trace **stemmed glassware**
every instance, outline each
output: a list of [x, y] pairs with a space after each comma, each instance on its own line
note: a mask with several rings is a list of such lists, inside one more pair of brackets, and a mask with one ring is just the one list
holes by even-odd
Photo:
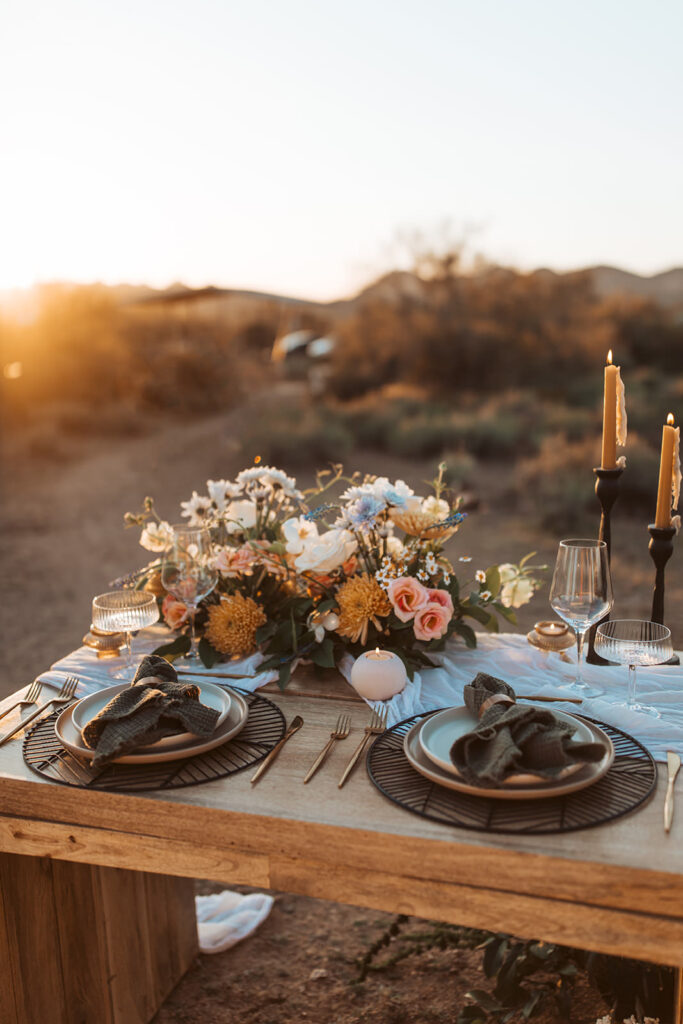
[[600, 621], [611, 609], [613, 602], [611, 578], [605, 541], [585, 539], [569, 539], [560, 541], [550, 593], [550, 603], [559, 616], [574, 629], [577, 641], [577, 671], [575, 685], [587, 697], [594, 697], [605, 693], [603, 689], [590, 685], [582, 680], [582, 651], [584, 636], [589, 627]]
[[123, 668], [113, 674], [115, 678], [131, 678], [133, 671], [133, 660], [131, 642], [131, 633], [152, 625], [158, 621], [159, 613], [155, 595], [144, 591], [122, 589], [96, 596], [92, 604], [92, 626], [105, 632], [124, 632], [126, 637], [126, 654]]
[[197, 609], [202, 599], [212, 591], [217, 581], [217, 571], [213, 566], [211, 538], [207, 528], [192, 527], [184, 524], [171, 527], [173, 531], [172, 541], [163, 556], [161, 579], [163, 586], [169, 593], [186, 606], [191, 628], [191, 646], [184, 658], [193, 662], [199, 658], [195, 622]]
[[669, 660], [673, 653], [673, 648], [670, 630], [664, 625], [646, 620], [625, 619], [606, 622], [597, 628], [595, 642], [595, 648], [606, 660], [629, 666], [628, 691], [627, 700], [616, 706], [626, 707], [630, 710], [646, 713], [654, 717], [661, 717], [660, 712], [652, 706], [640, 704], [636, 699], [636, 667], [662, 664]]

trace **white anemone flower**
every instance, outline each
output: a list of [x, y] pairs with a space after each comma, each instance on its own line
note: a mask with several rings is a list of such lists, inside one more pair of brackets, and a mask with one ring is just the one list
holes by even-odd
[[158, 522], [152, 521], [147, 524], [143, 530], [140, 539], [140, 543], [143, 548], [152, 552], [160, 553], [166, 550], [170, 545], [173, 535], [173, 531], [171, 525], [165, 521]]
[[213, 511], [212, 501], [208, 496], [200, 495], [194, 490], [190, 501], [181, 502], [181, 512], [182, 516], [189, 519], [189, 526], [203, 526]]
[[228, 533], [230, 534], [244, 531], [254, 527], [257, 519], [257, 507], [254, 502], [246, 500], [237, 500], [229, 503], [226, 508], [225, 513], [225, 525]]
[[282, 525], [282, 529], [286, 543], [286, 549], [288, 553], [297, 555], [302, 553], [306, 544], [313, 539], [318, 537], [318, 529], [316, 523], [309, 521], [304, 517], [294, 517], [285, 521]]

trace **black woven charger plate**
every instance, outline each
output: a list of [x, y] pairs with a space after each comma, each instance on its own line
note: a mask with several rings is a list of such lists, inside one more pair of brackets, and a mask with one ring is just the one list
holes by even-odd
[[512, 834], [546, 834], [567, 832], [592, 827], [628, 814], [649, 798], [656, 787], [657, 771], [653, 758], [642, 744], [617, 728], [593, 719], [585, 718], [605, 731], [615, 746], [615, 759], [608, 772], [596, 783], [575, 793], [564, 796], [528, 800], [499, 800], [459, 793], [430, 781], [413, 768], [403, 752], [403, 740], [409, 730], [423, 715], [415, 715], [397, 724], [378, 737], [368, 752], [367, 767], [370, 779], [383, 795], [396, 804], [424, 818], [463, 829]]
[[279, 708], [266, 697], [231, 686], [246, 699], [249, 710], [247, 724], [234, 738], [208, 752], [183, 760], [145, 765], [110, 765], [100, 770], [94, 770], [64, 749], [53, 727], [62, 708], [41, 721], [24, 739], [23, 754], [26, 764], [36, 773], [54, 782], [83, 788], [132, 792], [182, 788], [211, 781], [231, 775], [260, 761], [285, 734], [285, 719]]

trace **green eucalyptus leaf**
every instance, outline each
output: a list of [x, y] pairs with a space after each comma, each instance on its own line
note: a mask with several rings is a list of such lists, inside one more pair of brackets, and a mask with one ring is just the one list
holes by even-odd
[[172, 662], [176, 658], [187, 653], [190, 649], [191, 645], [191, 640], [189, 635], [181, 634], [172, 641], [162, 645], [155, 649], [152, 653], [163, 657]]
[[220, 660], [220, 653], [210, 644], [206, 638], [202, 637], [199, 642], [198, 647], [198, 651], [200, 659], [206, 668], [211, 668]]
[[497, 597], [501, 586], [501, 581], [499, 567], [496, 565], [490, 567], [486, 572], [486, 588], [490, 591], [493, 598]]

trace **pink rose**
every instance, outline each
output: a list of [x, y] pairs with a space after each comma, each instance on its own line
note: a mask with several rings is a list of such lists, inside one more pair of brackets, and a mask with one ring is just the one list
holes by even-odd
[[439, 604], [448, 610], [453, 615], [454, 608], [451, 596], [448, 591], [441, 589], [429, 589], [428, 592], [429, 603], [435, 603]]
[[162, 615], [166, 623], [171, 630], [176, 630], [186, 621], [188, 614], [187, 606], [168, 593], [162, 604]]
[[419, 640], [427, 642], [438, 639], [444, 636], [453, 613], [442, 604], [435, 602], [430, 602], [425, 607], [420, 609], [415, 616], [413, 625], [415, 637]]
[[250, 545], [246, 544], [238, 548], [224, 547], [214, 559], [214, 566], [224, 577], [236, 577], [242, 575], [251, 575], [253, 571], [253, 566], [257, 560], [257, 555]]
[[387, 589], [388, 596], [391, 602], [394, 612], [401, 621], [406, 622], [412, 620], [417, 612], [428, 604], [429, 598], [427, 589], [413, 577], [400, 577], [391, 581]]

